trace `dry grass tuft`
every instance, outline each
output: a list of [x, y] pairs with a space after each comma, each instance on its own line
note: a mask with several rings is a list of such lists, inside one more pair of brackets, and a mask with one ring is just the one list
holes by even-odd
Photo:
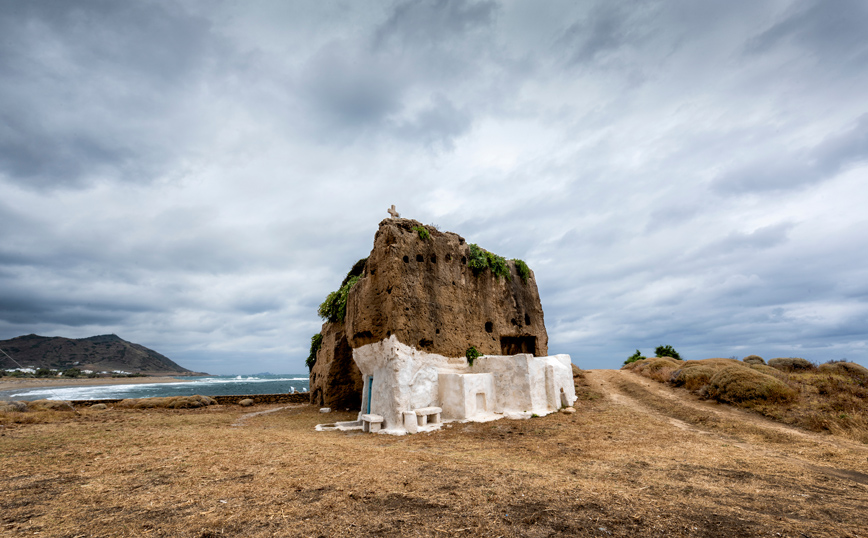
[[858, 364], [850, 362], [832, 362], [820, 365], [818, 370], [822, 373], [833, 374], [837, 374], [849, 377], [858, 382], [862, 382], [864, 384], [868, 384], [868, 369]]
[[[829, 433], [868, 443], [868, 370], [858, 364], [842, 362], [825, 364], [818, 368], [803, 359], [773, 359], [779, 367], [722, 358], [684, 361], [678, 369], [669, 370], [666, 364], [644, 365], [642, 361], [624, 367], [651, 379], [687, 389], [702, 397], [750, 409], [772, 419], [814, 431]], [[668, 370], [669, 378], [664, 375]]]
[[622, 369], [632, 370], [637, 373], [656, 380], [660, 382], [667, 382], [675, 371], [683, 366], [684, 362], [670, 357], [650, 357], [623, 366]]
[[790, 358], [775, 358], [768, 361], [768, 365], [779, 370], [787, 372], [791, 372], [799, 370], [812, 370], [817, 368], [813, 363], [802, 358], [796, 358], [792, 357]]
[[73, 407], [68, 401], [54, 400], [44, 400], [37, 400], [26, 402], [29, 410], [40, 411], [54, 411], [75, 412]]
[[134, 408], [138, 409], [151, 408], [184, 409], [204, 407], [217, 404], [215, 400], [209, 397], [200, 395], [194, 395], [192, 396], [158, 397], [153, 398], [133, 399], [125, 399], [117, 403], [116, 406], [126, 408]]
[[671, 383], [676, 386], [683, 387], [689, 390], [694, 391], [699, 390], [706, 386], [717, 371], [712, 367], [699, 365], [676, 370], [671, 377]]
[[749, 368], [728, 366], [721, 369], [710, 379], [706, 390], [709, 397], [716, 400], [743, 406], [749, 406], [759, 403], [770, 403], [774, 404], [790, 402], [796, 398], [797, 393], [786, 384], [776, 378]]
[[759, 364], [764, 365], [765, 363], [764, 359], [762, 357], [755, 355], [751, 355], [744, 357], [743, 362], [750, 364]]

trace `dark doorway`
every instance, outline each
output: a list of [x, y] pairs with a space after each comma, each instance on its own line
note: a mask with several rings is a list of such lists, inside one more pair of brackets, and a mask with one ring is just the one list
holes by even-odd
[[524, 336], [501, 336], [500, 340], [501, 346], [501, 355], [513, 355], [523, 353], [528, 353], [536, 356], [536, 336], [526, 335]]

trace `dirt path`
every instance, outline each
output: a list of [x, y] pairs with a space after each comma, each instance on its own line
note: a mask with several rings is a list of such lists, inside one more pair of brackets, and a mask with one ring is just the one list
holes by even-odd
[[[698, 398], [684, 389], [676, 389], [625, 370], [593, 370], [586, 373], [587, 381], [613, 403], [667, 422], [676, 428], [715, 438], [720, 441], [753, 453], [779, 459], [784, 464], [801, 468], [831, 477], [853, 481], [868, 489], [868, 446], [838, 437], [810, 432], [782, 424], [750, 412]], [[835, 463], [833, 466], [819, 464], [818, 461]]]

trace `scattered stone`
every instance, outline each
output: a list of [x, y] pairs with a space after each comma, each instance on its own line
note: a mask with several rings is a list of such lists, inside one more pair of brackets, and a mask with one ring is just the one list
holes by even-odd
[[576, 412], [576, 410], [572, 407], [565, 407], [560, 410], [561, 413], [568, 414], [572, 414]]
[[254, 401], [249, 398], [245, 398], [247, 399], [243, 399], [238, 402], [238, 405], [245, 407], [249, 407], [253, 405], [254, 405]]
[[329, 413], [331, 412], [331, 408], [325, 407], [324, 408], [320, 408], [320, 413]]
[[107, 405], [103, 403], [98, 403], [90, 406], [90, 409], [100, 410], [104, 410], [107, 409]]

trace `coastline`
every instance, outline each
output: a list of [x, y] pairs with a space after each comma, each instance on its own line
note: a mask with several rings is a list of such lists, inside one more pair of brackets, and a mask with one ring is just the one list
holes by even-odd
[[0, 392], [14, 390], [51, 387], [71, 387], [105, 385], [119, 385], [165, 383], [181, 382], [184, 380], [173, 377], [165, 376], [150, 376], [148, 377], [118, 378], [78, 378], [64, 379], [42, 378], [10, 378], [6, 377], [0, 378]]

